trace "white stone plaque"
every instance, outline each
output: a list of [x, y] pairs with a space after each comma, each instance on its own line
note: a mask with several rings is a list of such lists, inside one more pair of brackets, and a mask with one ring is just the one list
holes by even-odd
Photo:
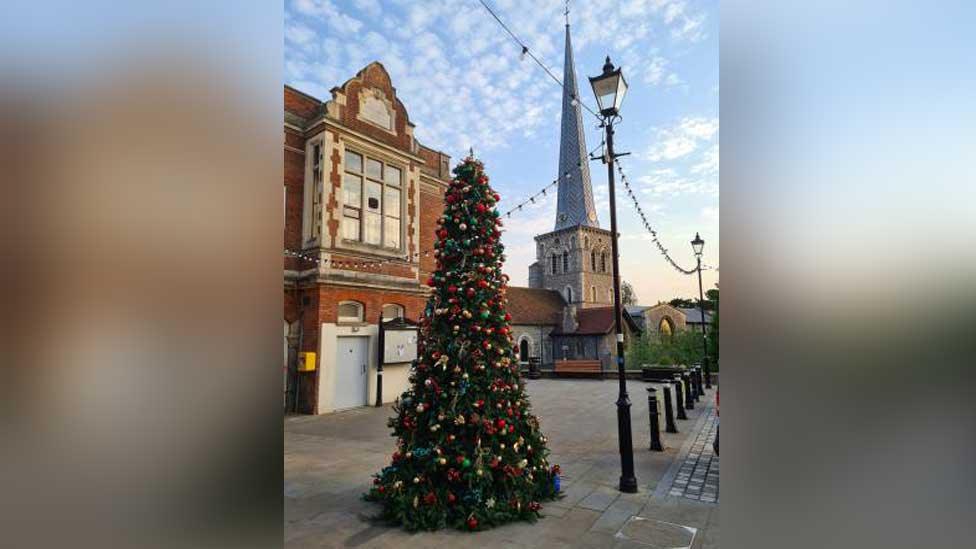
[[360, 117], [385, 129], [392, 131], [393, 125], [392, 114], [386, 102], [379, 98], [371, 94], [363, 94], [360, 109]]

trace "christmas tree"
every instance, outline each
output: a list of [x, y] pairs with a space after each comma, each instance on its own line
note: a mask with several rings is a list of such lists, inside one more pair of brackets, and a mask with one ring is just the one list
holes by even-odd
[[534, 521], [540, 514], [541, 502], [559, 497], [559, 465], [550, 467], [547, 461], [548, 450], [537, 419], [532, 415], [515, 358], [505, 295], [508, 277], [500, 271], [504, 258], [500, 235], [501, 220], [496, 206], [500, 196], [492, 190], [481, 163], [470, 156], [453, 169], [454, 177], [445, 195], [445, 213], [438, 221], [435, 249], [436, 270], [428, 282], [432, 292], [421, 320], [418, 354], [410, 376], [411, 388], [404, 392], [393, 407], [396, 416], [388, 421], [397, 440], [391, 464], [376, 475], [366, 499], [382, 503], [382, 518], [411, 530], [454, 527], [473, 531], [517, 520]]

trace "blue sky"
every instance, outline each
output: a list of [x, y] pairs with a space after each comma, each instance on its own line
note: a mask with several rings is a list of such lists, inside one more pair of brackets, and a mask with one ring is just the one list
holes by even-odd
[[[504, 199], [499, 207], [504, 211], [556, 178], [561, 90], [530, 58], [521, 59], [520, 48], [476, 0], [288, 0], [285, 5], [285, 82], [319, 98], [329, 99], [328, 89], [347, 80], [370, 61], [379, 60], [387, 69], [423, 144], [449, 153], [455, 162], [472, 146]], [[689, 243], [697, 230], [706, 241], [705, 264], [719, 265], [719, 14], [717, 1], [671, 0], [580, 0], [569, 2], [577, 77], [585, 104], [595, 105], [586, 77], [600, 72], [606, 54], [622, 69], [630, 85], [615, 138], [617, 152], [632, 152], [620, 160], [654, 229], [679, 265], [692, 268], [694, 259]], [[633, 284], [643, 304], [697, 294], [697, 279], [674, 271], [656, 249], [617, 180], [622, 276]], [[558, 77], [562, 76], [565, 20], [563, 0], [488, 0], [498, 15]], [[528, 266], [534, 259], [534, 235], [553, 229], [556, 203], [553, 196], [514, 215], [506, 224], [507, 271], [516, 285], [526, 284]], [[606, 166], [592, 161], [590, 168], [601, 225], [609, 228]], [[584, 112], [588, 149], [602, 142], [594, 117]], [[705, 271], [706, 290], [719, 279], [716, 271]]]

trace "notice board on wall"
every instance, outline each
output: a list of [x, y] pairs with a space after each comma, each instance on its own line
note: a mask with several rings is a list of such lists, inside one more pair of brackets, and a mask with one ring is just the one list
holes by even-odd
[[384, 364], [406, 363], [411, 362], [417, 358], [418, 328], [415, 323], [402, 319], [395, 319], [383, 323], [383, 360]]

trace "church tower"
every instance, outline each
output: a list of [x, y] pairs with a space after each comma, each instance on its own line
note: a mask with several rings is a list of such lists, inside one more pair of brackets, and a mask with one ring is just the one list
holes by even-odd
[[582, 307], [612, 305], [612, 261], [609, 231], [600, 228], [593, 199], [584, 132], [583, 118], [575, 71], [569, 24], [567, 14], [560, 137], [558, 199], [554, 230], [535, 237], [537, 248], [537, 261], [529, 267], [529, 287], [558, 290], [567, 302]]

